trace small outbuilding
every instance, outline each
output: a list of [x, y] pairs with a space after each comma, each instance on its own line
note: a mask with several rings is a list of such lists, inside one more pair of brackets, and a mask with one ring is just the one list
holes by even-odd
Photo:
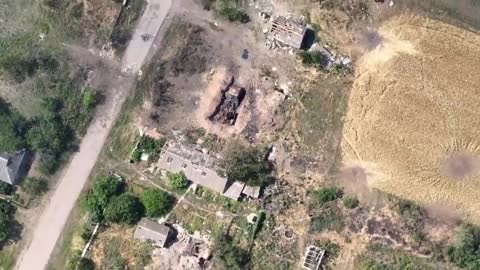
[[155, 246], [164, 247], [168, 239], [170, 232], [170, 228], [164, 224], [160, 224], [146, 218], [142, 218], [137, 225], [134, 235], [134, 238], [144, 241], [149, 240], [153, 242]]

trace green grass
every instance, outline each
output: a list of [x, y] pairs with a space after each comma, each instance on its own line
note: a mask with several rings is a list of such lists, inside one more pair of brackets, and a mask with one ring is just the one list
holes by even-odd
[[355, 269], [364, 270], [419, 270], [452, 269], [448, 266], [441, 262], [434, 262], [424, 258], [420, 258], [401, 250], [394, 249], [380, 244], [370, 244], [365, 253], [356, 259], [355, 265]]
[[16, 260], [18, 253], [18, 247], [14, 245], [9, 245], [11, 246], [4, 247], [0, 252], [0, 268], [3, 270], [10, 270], [14, 268]]
[[346, 83], [332, 79], [322, 79], [318, 78], [317, 80], [308, 82], [305, 87], [300, 97], [300, 101], [303, 106], [301, 110], [297, 113], [299, 128], [298, 132], [304, 144], [308, 147], [316, 149], [320, 146], [329, 150], [331, 150], [327, 148], [336, 149], [337, 134], [343, 127], [343, 119], [346, 112], [348, 101], [348, 96], [350, 85]]

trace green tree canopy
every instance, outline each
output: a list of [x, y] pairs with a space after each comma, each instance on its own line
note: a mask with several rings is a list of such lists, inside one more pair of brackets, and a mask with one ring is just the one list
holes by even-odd
[[128, 193], [124, 193], [111, 199], [106, 208], [104, 214], [105, 220], [112, 223], [117, 223], [128, 224], [132, 225], [139, 221], [142, 216], [144, 212], [144, 208], [138, 198]]
[[468, 225], [463, 228], [458, 237], [457, 242], [455, 245], [449, 247], [448, 252], [448, 257], [456, 266], [467, 269], [472, 270], [480, 269], [480, 226]]
[[9, 203], [3, 200], [0, 200], [0, 243], [4, 243], [8, 238], [9, 227], [12, 219], [13, 219], [14, 209], [14, 207]]
[[87, 192], [86, 198], [86, 206], [87, 210], [91, 213], [94, 218], [99, 221], [103, 220], [103, 212], [107, 205], [110, 200], [116, 195], [120, 194], [122, 187], [122, 182], [119, 181], [112, 176], [100, 175], [96, 177], [93, 187]]
[[226, 173], [229, 179], [240, 181], [252, 186], [263, 186], [269, 184], [271, 179], [270, 177], [271, 167], [269, 163], [266, 159], [266, 151], [252, 147], [243, 147], [238, 146], [231, 148], [224, 163], [226, 169]]
[[221, 265], [221, 269], [238, 270], [243, 269], [249, 261], [250, 257], [247, 251], [237, 246], [233, 241], [231, 237], [222, 233], [216, 233], [214, 238], [213, 253], [216, 263]]
[[50, 118], [37, 118], [33, 126], [29, 131], [27, 135], [28, 140], [33, 149], [38, 150], [49, 150], [55, 153], [61, 154], [66, 148], [69, 140], [69, 133], [67, 128], [63, 126], [63, 125], [59, 118], [55, 117]]
[[141, 196], [141, 200], [145, 208], [147, 217], [157, 217], [162, 216], [166, 214], [170, 211], [172, 207], [174, 202], [174, 198], [166, 192], [158, 189], [150, 188], [146, 188]]
[[177, 190], [186, 189], [184, 188], [188, 187], [188, 181], [184, 173], [182, 172], [178, 172], [180, 173], [169, 173], [168, 175], [169, 185], [173, 188]]
[[336, 187], [325, 187], [315, 191], [314, 190], [314, 194], [317, 199], [322, 203], [326, 203], [327, 202], [336, 200], [338, 198], [342, 197], [343, 193], [342, 190]]
[[26, 130], [26, 123], [22, 116], [18, 112], [10, 110], [9, 106], [0, 98], [0, 152], [13, 152], [19, 150], [25, 146], [25, 142], [24, 137]]

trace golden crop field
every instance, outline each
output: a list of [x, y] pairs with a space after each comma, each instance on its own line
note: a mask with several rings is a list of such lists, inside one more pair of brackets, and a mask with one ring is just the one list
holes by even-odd
[[364, 55], [359, 62], [346, 116], [342, 144], [343, 159], [346, 166], [361, 166], [365, 172], [367, 185], [427, 205], [444, 206], [457, 209], [465, 218], [480, 224], [480, 35], [460, 28], [429, 19], [405, 16], [393, 18], [382, 25], [378, 31], [383, 38], [382, 45]]

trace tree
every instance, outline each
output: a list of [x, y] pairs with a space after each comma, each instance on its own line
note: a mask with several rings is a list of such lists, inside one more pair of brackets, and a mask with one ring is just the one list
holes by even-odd
[[0, 152], [13, 152], [25, 147], [24, 135], [26, 131], [26, 123], [22, 116], [18, 112], [10, 110], [9, 106], [0, 98]]
[[321, 189], [314, 192], [315, 196], [321, 203], [325, 203], [327, 202], [336, 200], [338, 198], [342, 197], [342, 190], [336, 187], [324, 187], [326, 188], [321, 188]]
[[21, 186], [22, 186], [22, 190], [31, 195], [39, 195], [48, 191], [48, 182], [45, 178], [28, 177], [23, 182]]
[[11, 220], [13, 217], [14, 210], [13, 206], [9, 203], [3, 200], [0, 200], [0, 243], [4, 243], [7, 240], [8, 236], [9, 228]]
[[215, 258], [218, 264], [222, 265], [223, 269], [235, 270], [239, 270], [244, 268], [250, 259], [248, 252], [246, 250], [242, 249], [236, 245], [231, 237], [220, 232], [217, 232], [214, 238], [213, 253]]
[[251, 186], [264, 186], [270, 183], [271, 179], [270, 177], [271, 167], [269, 163], [266, 159], [266, 152], [256, 148], [250, 147], [246, 147], [234, 146], [230, 151], [227, 158], [224, 163], [226, 169], [226, 173], [229, 179], [243, 182]]
[[103, 220], [103, 212], [110, 200], [116, 195], [120, 194], [122, 187], [122, 182], [119, 181], [112, 176], [102, 175], [98, 175], [95, 180], [94, 185], [88, 192], [86, 196], [86, 207], [88, 211], [93, 215], [94, 220], [101, 221]]
[[5, 182], [1, 181], [0, 182], [0, 194], [7, 195], [11, 195], [13, 191], [13, 186]]
[[186, 188], [188, 185], [188, 181], [184, 173], [182, 172], [178, 172], [180, 173], [172, 173], [168, 174], [169, 185], [173, 188], [177, 190], [181, 190]]
[[142, 216], [144, 212], [144, 208], [138, 198], [128, 193], [124, 193], [111, 199], [106, 208], [104, 214], [105, 220], [112, 223], [119, 223], [132, 225], [139, 221]]
[[221, 9], [220, 8], [219, 14], [224, 18], [231, 22], [234, 22], [247, 23], [251, 20], [246, 12], [235, 7], [232, 7], [226, 6]]
[[61, 154], [66, 148], [68, 144], [70, 138], [68, 129], [64, 126], [58, 117], [52, 117], [50, 118], [44, 117], [42, 118], [37, 118], [34, 122], [33, 127], [28, 131], [27, 138], [29, 143], [33, 149], [42, 151], [43, 150], [49, 150], [56, 154]]
[[146, 188], [141, 196], [141, 200], [145, 208], [147, 217], [157, 217], [162, 216], [168, 213], [172, 207], [174, 202], [174, 198], [167, 193], [161, 190], [152, 188]]

